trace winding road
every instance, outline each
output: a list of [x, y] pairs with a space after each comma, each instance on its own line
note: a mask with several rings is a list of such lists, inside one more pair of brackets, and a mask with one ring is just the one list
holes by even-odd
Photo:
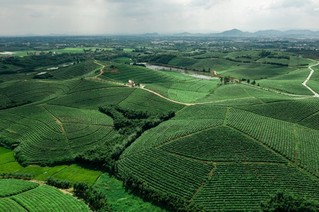
[[[153, 94], [168, 101], [179, 104], [187, 106], [199, 105], [210, 104], [218, 102], [225, 102], [230, 100], [219, 100], [210, 102], [194, 103], [189, 103], [181, 102], [171, 99], [160, 94], [152, 90], [142, 87], [140, 87], [140, 88]], [[311, 65], [308, 68], [310, 69], [310, 73], [306, 79], [302, 84], [304, 86], [314, 94], [313, 97], [315, 97], [319, 98], [319, 94], [308, 86], [307, 84], [314, 72], [314, 71], [312, 68], [319, 65], [319, 61], [318, 63]], [[312, 96], [301, 95], [291, 94], [274, 90], [272, 89], [263, 88], [257, 87], [260, 89], [266, 90], [272, 92], [273, 92], [284, 95], [295, 97], [310, 97]], [[105, 65], [102, 64], [97, 61], [95, 61], [95, 63], [101, 66], [100, 73], [92, 78], [97, 79], [101, 79], [99, 78], [103, 73], [104, 75], [104, 71]], [[131, 87], [124, 83], [120, 83], [111, 81], [107, 81], [115, 84], [129, 87]], [[253, 97], [246, 97], [244, 98], [240, 98], [242, 99], [251, 98]], [[253, 86], [251, 85], [247, 84], [250, 86]]]
[[313, 67], [318, 66], [319, 64], [318, 62], [317, 64], [311, 65], [308, 67], [310, 69], [310, 73], [308, 77], [306, 79], [302, 84], [304, 86], [314, 94], [314, 98], [315, 97], [319, 98], [319, 94], [307, 85], [308, 82], [312, 76], [314, 72]]

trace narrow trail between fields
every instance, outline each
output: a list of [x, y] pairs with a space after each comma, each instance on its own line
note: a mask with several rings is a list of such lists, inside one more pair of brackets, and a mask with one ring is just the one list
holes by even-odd
[[[51, 186], [57, 189], [63, 193], [66, 194], [70, 195], [76, 198], [77, 198], [73, 193], [73, 189], [72, 187], [67, 189], [57, 188], [59, 187]], [[36, 179], [32, 179], [28, 181], [33, 182], [39, 184], [40, 186], [43, 185], [48, 185], [45, 181], [35, 180]]]
[[174, 103], [181, 104], [186, 106], [190, 106], [198, 104], [199, 103], [187, 103], [181, 102], [174, 100], [168, 98], [156, 92], [146, 88], [140, 88], [151, 93], [166, 100]]
[[47, 113], [51, 116], [58, 126], [60, 126], [61, 130], [61, 132], [64, 136], [65, 134], [65, 130], [63, 124], [59, 118], [55, 116], [52, 112], [47, 109], [46, 107], [42, 106], [42, 107], [46, 112], [47, 110]]
[[104, 72], [105, 65], [102, 64], [95, 60], [94, 63], [95, 63], [100, 66], [101, 66], [100, 71], [98, 75], [94, 76], [94, 79], [96, 79], [105, 73]]
[[302, 84], [304, 86], [315, 95], [313, 96], [319, 98], [319, 94], [307, 85], [307, 84], [314, 73], [313, 67], [317, 66], [319, 65], [319, 61], [317, 64], [311, 65], [308, 67], [310, 69], [310, 73], [308, 77], [306, 79]]
[[[174, 103], [186, 106], [202, 105], [209, 104], [218, 103], [222, 102], [233, 101], [234, 99], [217, 100], [215, 101], [207, 102], [187, 103], [171, 99], [160, 94], [152, 90], [148, 89], [144, 87], [136, 87], [151, 93], [161, 98]], [[279, 94], [297, 98], [299, 99], [302, 98], [308, 98], [313, 96], [304, 95], [292, 94], [280, 91], [273, 89], [257, 87], [249, 84], [245, 84], [245, 85], [254, 87], [254, 88], [263, 90]], [[310, 79], [314, 72], [312, 68], [319, 65], [319, 61], [317, 64], [311, 65], [307, 68], [309, 68], [311, 72], [307, 78], [302, 84], [314, 94], [313, 98], [314, 97], [315, 97], [319, 98], [319, 94], [317, 93], [307, 85], [307, 83]], [[98, 77], [102, 76], [105, 72], [104, 71], [105, 65], [102, 64], [97, 61], [95, 61], [96, 64], [101, 66], [101, 68], [99, 74], [93, 77], [93, 79], [99, 79], [103, 80], [102, 79]], [[132, 87], [124, 83], [114, 82], [116, 81], [105, 80], [108, 82], [119, 85], [129, 87]], [[235, 100], [242, 99], [252, 99], [257, 97], [241, 97], [243, 98], [238, 98]]]

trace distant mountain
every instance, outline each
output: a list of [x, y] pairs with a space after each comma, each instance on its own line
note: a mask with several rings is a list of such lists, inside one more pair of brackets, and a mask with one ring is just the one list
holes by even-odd
[[[284, 38], [305, 39], [319, 39], [319, 31], [303, 30], [289, 30], [285, 31], [273, 30], [262, 30], [255, 32], [245, 32], [238, 29], [232, 29], [230, 30], [225, 30], [227, 31], [217, 33], [217, 32], [207, 34], [203, 33], [193, 33], [185, 32], [173, 34], [170, 35], [172, 36], [183, 37], [217, 37], [224, 38], [222, 37], [229, 38]], [[142, 35], [147, 36], [154, 37], [157, 36], [162, 36], [161, 34], [155, 33], [147, 33]]]
[[178, 33], [173, 35], [176, 36], [181, 36], [185, 37], [200, 36], [207, 36], [207, 34], [200, 33], [196, 33], [182, 32], [184, 33]]
[[217, 36], [222, 37], [247, 37], [251, 35], [252, 34], [248, 32], [244, 32], [240, 30], [236, 29], [231, 29], [233, 30], [228, 30], [221, 33], [214, 34]]
[[210, 34], [211, 36], [216, 37], [239, 37], [237, 38], [244, 37], [242, 38], [251, 37], [255, 37], [276, 38], [297, 38], [295, 39], [301, 38], [299, 39], [306, 38], [315, 38], [319, 39], [319, 31], [303, 30], [290, 30], [286, 31], [272, 30], [263, 30], [251, 33], [252, 32], [244, 32], [238, 29], [232, 29], [220, 33], [216, 33]]

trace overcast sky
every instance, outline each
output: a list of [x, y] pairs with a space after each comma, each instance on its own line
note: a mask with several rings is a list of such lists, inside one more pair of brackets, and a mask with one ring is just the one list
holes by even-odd
[[0, 35], [48, 34], [84, 34], [88, 35], [95, 34], [139, 34], [149, 32], [167, 33], [188, 32], [199, 32], [203, 33], [221, 31], [236, 28], [246, 31], [254, 31], [268, 29], [278, 29], [282, 30], [291, 29], [306, 29], [319, 30], [319, 0], [198, 0], [0, 0]]

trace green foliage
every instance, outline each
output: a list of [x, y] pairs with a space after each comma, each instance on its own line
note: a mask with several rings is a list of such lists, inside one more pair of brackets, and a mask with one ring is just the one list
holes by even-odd
[[248, 111], [265, 116], [286, 121], [297, 123], [316, 129], [316, 122], [314, 121], [303, 121], [319, 111], [319, 102], [315, 99], [302, 99], [298, 100], [283, 101], [275, 102], [259, 105], [243, 106], [239, 108], [241, 108]]
[[129, 135], [135, 132], [135, 130], [137, 134], [141, 134], [145, 131], [156, 126], [162, 122], [174, 117], [174, 112], [168, 112], [167, 114], [163, 115], [159, 115], [155, 116], [146, 112], [140, 111], [136, 111], [122, 108], [118, 106], [109, 105], [111, 106], [99, 107], [100, 112], [104, 113], [109, 116], [113, 118], [114, 124], [114, 128], [120, 132], [118, 133], [125, 135]]
[[[300, 166], [304, 167], [314, 174], [318, 176], [319, 165], [317, 161], [319, 161], [319, 157], [316, 152], [319, 150], [319, 145], [317, 141], [318, 131], [287, 122], [265, 117], [244, 111], [233, 109], [230, 113], [227, 124], [228, 125], [242, 132], [264, 144], [269, 148], [279, 153], [283, 156], [292, 161], [298, 162]], [[299, 145], [298, 149], [296, 149], [296, 145]]]
[[72, 184], [77, 183], [85, 183], [89, 185], [91, 185], [95, 183], [95, 182], [102, 173], [101, 171], [97, 170], [92, 166], [91, 169], [87, 168], [74, 164], [73, 164], [69, 166], [52, 175], [52, 178], [63, 181], [69, 181], [71, 185]]
[[272, 198], [267, 201], [263, 202], [261, 205], [261, 210], [265, 212], [287, 211], [292, 212], [310, 212], [319, 211], [319, 202], [316, 202], [312, 200], [310, 200], [306, 198], [301, 198], [297, 196], [289, 194], [286, 194], [282, 192], [277, 192]]
[[126, 190], [123, 185], [122, 181], [119, 180], [107, 174], [102, 174], [94, 185], [95, 190], [97, 190], [104, 194], [107, 198], [108, 202], [112, 209], [112, 211], [120, 212], [123, 211], [132, 211], [130, 212], [139, 211], [150, 211], [159, 212], [166, 211], [154, 205], [149, 202], [146, 202], [142, 199]]
[[24, 192], [35, 188], [39, 186], [37, 183], [26, 181], [14, 179], [0, 179], [0, 188], [1, 186], [0, 194], [0, 198], [12, 196], [19, 194]]
[[317, 180], [292, 167], [287, 166], [283, 164], [248, 164], [250, 163], [242, 164], [222, 164], [217, 165], [213, 172], [214, 173], [209, 181], [199, 191], [193, 200], [195, 202], [204, 207], [208, 211], [214, 211], [218, 210], [227, 211], [235, 211], [239, 210], [244, 211], [255, 211], [260, 210], [260, 202], [265, 201], [269, 198], [269, 195], [274, 195], [279, 190], [284, 190], [290, 193], [297, 194], [301, 196], [310, 196], [318, 200], [318, 184]]
[[146, 199], [155, 203], [156, 204], [173, 211], [187, 212], [198, 211], [203, 211], [205, 210], [198, 205], [193, 203], [190, 204], [187, 200], [176, 195], [156, 190], [137, 178], [133, 177], [131, 177], [129, 178], [124, 179], [124, 184], [126, 188], [127, 188], [134, 193], [141, 196]]
[[[112, 130], [113, 122], [111, 118], [103, 115], [100, 112], [91, 110], [84, 110], [72, 108], [46, 105], [40, 106], [26, 107], [13, 110], [11, 115], [4, 114], [9, 124], [2, 126], [6, 129], [4, 135], [6, 140], [15, 141], [11, 146], [18, 144], [18, 146], [15, 150], [16, 154], [16, 159], [24, 165], [31, 163], [39, 163], [43, 165], [49, 165], [61, 163], [67, 163], [75, 159], [76, 154], [91, 148], [92, 144], [98, 145], [104, 142], [104, 138], [108, 136], [110, 141], [112, 141], [112, 137], [116, 135], [116, 132]], [[74, 155], [71, 155], [71, 151], [74, 151]], [[44, 150], [47, 154], [42, 154]], [[109, 145], [115, 144], [110, 142]]]
[[155, 56], [149, 59], [149, 63], [150, 62], [157, 64], [168, 64], [172, 59], [176, 57], [175, 55], [157, 55], [159, 56]]
[[[317, 55], [306, 50], [293, 50], [299, 43], [287, 41], [265, 42], [243, 42], [198, 38], [184, 37], [185, 42], [175, 42], [167, 38], [167, 42], [154, 42], [133, 37], [116, 39], [94, 38], [78, 39], [68, 38], [67, 45], [73, 48], [53, 49], [57, 53], [73, 53], [56, 56], [42, 51], [56, 46], [56, 41], [46, 38], [26, 38], [32, 41], [30, 46], [15, 46], [14, 41], [2, 46], [9, 51], [32, 49], [28, 57], [26, 51], [19, 52], [15, 55], [27, 57], [0, 57], [0, 145], [15, 149], [15, 153], [0, 148], [0, 178], [16, 178], [45, 180], [56, 186], [67, 187], [75, 183], [75, 191], [91, 205], [93, 210], [109, 211], [111, 205], [115, 211], [153, 211], [159, 209], [145, 204], [133, 193], [173, 211], [251, 211], [260, 210], [259, 203], [280, 190], [307, 198], [318, 200], [319, 152], [318, 102], [302, 84], [309, 73], [308, 64], [313, 62], [299, 55]], [[54, 206], [52, 210], [85, 211], [89, 210], [84, 204], [78, 205], [72, 200], [61, 196], [41, 185], [16, 195], [0, 198], [0, 211], [21, 210], [51, 211], [48, 205]], [[188, 75], [201, 72], [215, 71], [220, 75], [243, 79], [248, 83], [219, 86], [219, 79], [203, 79]], [[179, 70], [152, 70], [137, 64], [138, 61], [162, 64]], [[95, 167], [108, 171], [123, 180], [130, 194], [126, 193], [120, 182], [105, 175]], [[301, 203], [285, 196], [273, 198], [271, 204], [282, 199], [308, 207], [308, 203]], [[27, 164], [53, 165], [61, 163], [69, 164], [75, 161], [82, 165], [65, 165], [53, 167], [43, 167]], [[317, 68], [308, 85], [317, 90]], [[50, 79], [32, 79], [35, 74], [46, 71]], [[134, 80], [138, 86], [130, 88], [123, 85], [129, 80]], [[103, 66], [94, 62], [93, 58], [104, 60]], [[273, 50], [279, 44], [288, 51]], [[290, 96], [284, 93], [300, 94], [309, 96]], [[196, 103], [202, 104], [187, 106], [182, 103]], [[106, 52], [104, 46], [115, 46]], [[25, 38], [14, 38], [23, 43]], [[89, 46], [100, 46], [99, 50]], [[15, 161], [14, 156], [24, 167]], [[105, 114], [98, 111], [99, 106]], [[43, 40], [46, 45], [40, 46]]]
[[78, 56], [63, 54], [65, 55], [59, 55], [43, 54], [41, 55], [34, 55], [26, 57], [9, 57], [4, 59], [3, 62], [5, 64], [17, 66], [22, 68], [23, 69], [19, 71], [25, 72], [29, 72], [33, 71], [37, 68], [41, 67], [59, 65], [65, 63], [74, 62], [74, 61], [84, 57], [80, 55], [76, 55]]
[[143, 183], [146, 187], [150, 186], [156, 191], [160, 193], [170, 194], [173, 196], [177, 196], [182, 199], [190, 200], [194, 193], [206, 178], [213, 167], [212, 165], [199, 161], [186, 159], [173, 154], [171, 154], [159, 149], [153, 149], [138, 153], [125, 157], [121, 157], [117, 164], [119, 176], [125, 181], [131, 178], [137, 178], [138, 181]]
[[263, 58], [271, 55], [271, 52], [266, 50], [262, 50], [259, 55], [262, 59]]
[[95, 146], [91, 148], [87, 151], [82, 154], [79, 154], [76, 159], [83, 162], [89, 162], [101, 166], [105, 168], [112, 173], [116, 170], [114, 170], [115, 161], [119, 158], [123, 151], [135, 141], [144, 132], [159, 125], [159, 124], [172, 118], [175, 114], [174, 112], [170, 112], [166, 114], [161, 114], [155, 115], [140, 111], [136, 111], [122, 108], [118, 106], [114, 106], [110, 106], [100, 107], [99, 110], [109, 116], [113, 118], [114, 124], [114, 129], [118, 131], [121, 134], [115, 138], [117, 144], [112, 147], [102, 146]]
[[109, 206], [105, 195], [98, 191], [94, 188], [87, 185], [83, 183], [77, 183], [75, 184], [74, 185], [74, 192], [76, 196], [82, 199], [95, 211], [100, 211], [102, 212], [111, 211], [111, 210], [110, 206]]
[[66, 180], [62, 180], [56, 179], [52, 177], [50, 177], [49, 179], [48, 177], [47, 184], [58, 188], [66, 189], [71, 187], [71, 183], [70, 182]]
[[59, 68], [59, 69], [49, 74], [52, 74], [54, 78], [59, 79], [70, 79], [75, 77], [79, 77], [83, 75], [84, 75], [99, 69], [97, 68], [101, 67], [92, 61], [85, 61], [80, 63], [63, 68]]
[[15, 201], [17, 202], [27, 210], [30, 211], [34, 210], [43, 211], [89, 211], [89, 207], [85, 205], [85, 203], [76, 199], [70, 195], [64, 194], [56, 188], [47, 185], [43, 185], [36, 188], [11, 197]]
[[229, 128], [223, 127], [219, 127], [211, 129], [192, 134], [188, 136], [177, 139], [161, 147], [161, 149], [193, 158], [197, 158], [202, 160], [213, 161], [233, 161], [238, 162], [242, 161], [249, 162], [247, 161], [274, 162], [285, 162], [282, 158], [274, 154], [253, 140], [245, 136], [244, 135]]
[[28, 211], [24, 209], [20, 204], [13, 200], [8, 198], [0, 198], [0, 211], [9, 211], [14, 209], [15, 212], [25, 212]]
[[[61, 94], [61, 91], [67, 90], [67, 84], [59, 83], [60, 82], [52, 83], [42, 82], [30, 80], [30, 81], [7, 82], [2, 86], [0, 88], [0, 96], [2, 97], [0, 100], [0, 110], [12, 108], [25, 105], [39, 101], [43, 100], [47, 100], [51, 98], [56, 97], [56, 95]], [[19, 87], [19, 89], [16, 88]]]
[[0, 173], [0, 178], [7, 179], [19, 179], [28, 180], [32, 179], [33, 176], [31, 174], [27, 173], [16, 173], [12, 172], [10, 173]]

